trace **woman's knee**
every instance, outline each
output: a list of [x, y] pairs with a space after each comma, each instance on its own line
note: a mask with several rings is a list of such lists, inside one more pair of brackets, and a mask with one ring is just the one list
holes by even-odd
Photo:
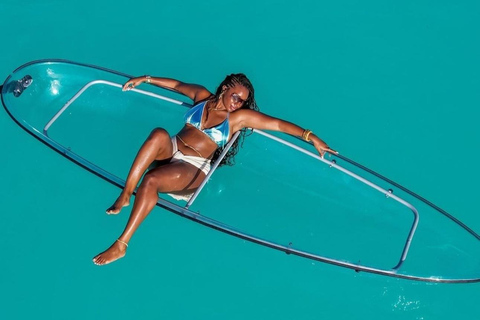
[[157, 141], [161, 143], [163, 143], [170, 140], [171, 139], [168, 132], [165, 129], [161, 128], [156, 128], [154, 129], [153, 129], [148, 138], [148, 140], [152, 140]]
[[157, 190], [159, 189], [159, 182], [161, 181], [161, 177], [156, 173], [152, 172], [155, 170], [150, 170], [152, 171], [148, 171], [144, 176], [140, 185], [141, 188], [145, 188]]
[[177, 191], [183, 189], [184, 187], [192, 184], [192, 175], [189, 171], [184, 169], [181, 165], [173, 165], [169, 164], [149, 171], [144, 176], [140, 186], [141, 188], [150, 190], [153, 189], [157, 192], [168, 192]]

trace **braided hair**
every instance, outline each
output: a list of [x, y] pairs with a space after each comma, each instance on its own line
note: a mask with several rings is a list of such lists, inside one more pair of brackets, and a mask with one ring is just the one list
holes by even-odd
[[[236, 74], [231, 74], [226, 77], [218, 87], [215, 94], [212, 98], [215, 103], [220, 100], [225, 87], [229, 88], [233, 87], [238, 84], [245, 87], [249, 92], [248, 98], [246, 99], [241, 108], [242, 109], [251, 109], [257, 111], [259, 110], [254, 97], [254, 90], [253, 86], [247, 77], [242, 73]], [[220, 163], [219, 166], [227, 165], [231, 166], [234, 165], [234, 157], [238, 152], [240, 147], [243, 146], [244, 139], [247, 134], [247, 128], [242, 128], [239, 136]], [[214, 153], [212, 160], [213, 161], [217, 160], [224, 149], [224, 147], [219, 147]], [[250, 132], [251, 135], [251, 129]]]

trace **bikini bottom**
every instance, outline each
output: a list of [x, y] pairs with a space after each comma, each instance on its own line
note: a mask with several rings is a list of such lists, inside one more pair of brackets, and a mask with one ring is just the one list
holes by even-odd
[[[177, 140], [176, 136], [171, 138], [173, 149], [173, 154], [170, 163], [181, 162], [185, 162], [191, 164], [202, 171], [206, 175], [208, 174], [211, 168], [211, 161], [202, 157], [185, 155], [178, 149]], [[169, 193], [167, 194], [177, 200], [189, 201], [194, 192], [187, 194], [175, 194]]]

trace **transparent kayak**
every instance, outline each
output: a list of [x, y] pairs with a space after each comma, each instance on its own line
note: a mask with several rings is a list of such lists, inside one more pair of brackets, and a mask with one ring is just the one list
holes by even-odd
[[[205, 181], [188, 202], [176, 201], [165, 195], [161, 195], [158, 206], [196, 222], [231, 235], [290, 254], [359, 271], [400, 278], [432, 282], [465, 283], [480, 281], [480, 236], [453, 216], [409, 190], [342, 155], [330, 155], [320, 159], [311, 145], [297, 138], [281, 134], [253, 130], [245, 142], [245, 146], [236, 157], [236, 166], [217, 169], [216, 162]], [[5, 81], [1, 89], [1, 99], [6, 110], [16, 123], [44, 143], [69, 159], [112, 184], [122, 188], [132, 160], [144, 139], [154, 127], [163, 127], [173, 135], [183, 127], [183, 114], [191, 105], [181, 101], [182, 97], [172, 92], [146, 84], [125, 93], [121, 89], [122, 85], [133, 76], [100, 67], [62, 60], [42, 60], [30, 62], [16, 69]], [[221, 204], [228, 205], [228, 210], [219, 209]]]

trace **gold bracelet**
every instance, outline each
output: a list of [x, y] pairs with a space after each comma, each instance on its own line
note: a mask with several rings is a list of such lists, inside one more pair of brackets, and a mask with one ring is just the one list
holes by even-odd
[[310, 141], [309, 137], [312, 133], [312, 131], [308, 129], [305, 129], [302, 135], [303, 140], [308, 141]]
[[151, 83], [151, 76], [147, 75], [148, 76], [144, 76], [146, 77], [146, 81], [147, 83]]

